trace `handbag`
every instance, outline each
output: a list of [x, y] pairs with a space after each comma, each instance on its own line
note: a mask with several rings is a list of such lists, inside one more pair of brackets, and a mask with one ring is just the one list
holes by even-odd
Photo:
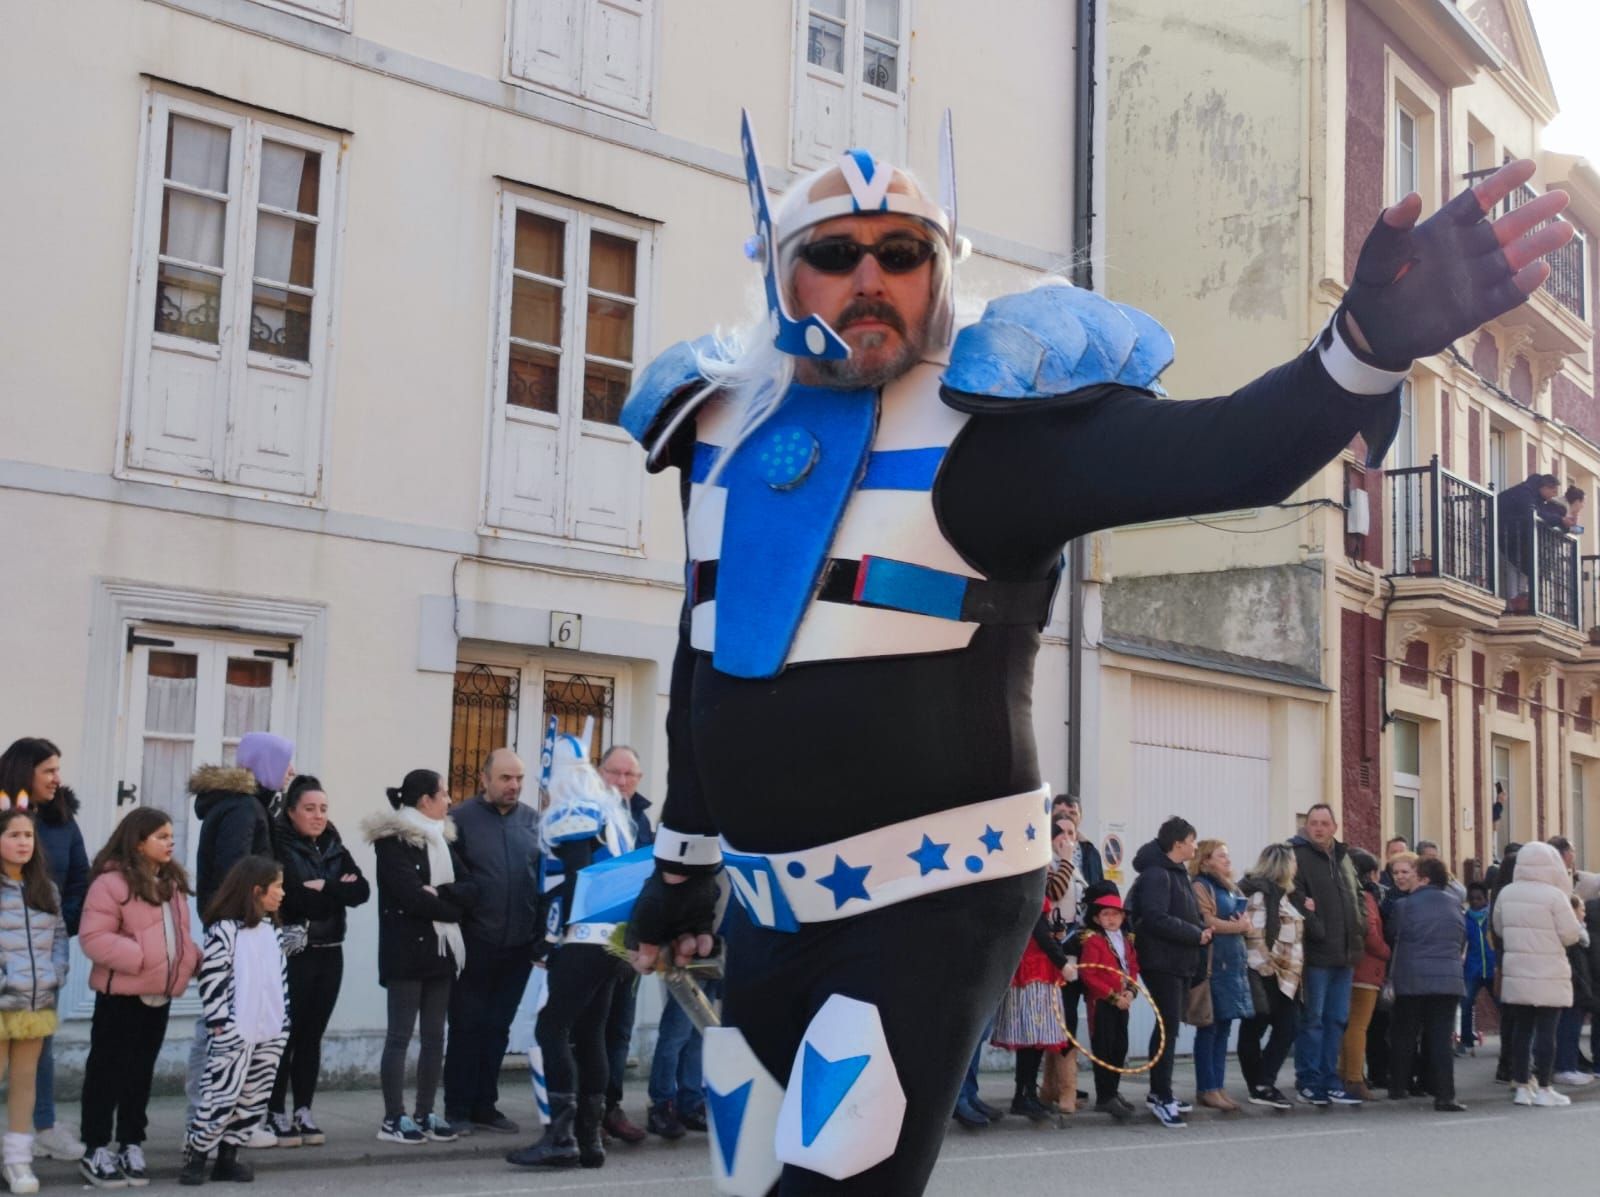
[[1210, 982], [1211, 947], [1207, 945], [1205, 952], [1205, 968], [1200, 976], [1192, 978], [1186, 997], [1182, 1021], [1196, 1027], [1210, 1026], [1214, 1020], [1214, 1012]]

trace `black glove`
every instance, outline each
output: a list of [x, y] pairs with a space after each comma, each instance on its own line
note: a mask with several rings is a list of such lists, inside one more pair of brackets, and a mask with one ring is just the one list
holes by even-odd
[[1435, 354], [1490, 320], [1519, 305], [1527, 296], [1517, 285], [1495, 233], [1475, 194], [1468, 188], [1432, 216], [1410, 228], [1393, 228], [1381, 216], [1361, 248], [1354, 276], [1339, 310], [1350, 314], [1371, 348], [1370, 363], [1387, 370], [1404, 370], [1413, 360]]
[[667, 884], [658, 864], [656, 871], [648, 878], [635, 902], [627, 924], [626, 945], [631, 949], [645, 943], [666, 948], [682, 935], [712, 934], [719, 892], [715, 873], [695, 874], [676, 884]]

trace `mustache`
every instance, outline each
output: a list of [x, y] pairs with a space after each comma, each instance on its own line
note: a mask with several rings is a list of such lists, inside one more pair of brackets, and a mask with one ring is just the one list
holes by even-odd
[[842, 311], [838, 319], [837, 329], [842, 331], [851, 325], [868, 319], [880, 321], [893, 329], [904, 337], [907, 331], [904, 319], [894, 307], [885, 301], [872, 299], [861, 299], [851, 303]]

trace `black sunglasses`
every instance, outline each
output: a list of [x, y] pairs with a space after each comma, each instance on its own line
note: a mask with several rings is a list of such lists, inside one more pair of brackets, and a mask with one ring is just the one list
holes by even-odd
[[854, 271], [864, 255], [874, 256], [883, 271], [890, 274], [905, 274], [915, 270], [934, 257], [935, 245], [928, 240], [909, 234], [892, 234], [870, 245], [843, 237], [825, 238], [800, 246], [797, 256], [813, 269], [825, 274], [844, 275]]

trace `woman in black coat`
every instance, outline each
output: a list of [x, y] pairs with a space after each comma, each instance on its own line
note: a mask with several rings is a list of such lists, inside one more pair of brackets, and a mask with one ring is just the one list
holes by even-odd
[[1404, 1080], [1411, 1076], [1419, 1026], [1423, 1034], [1426, 1089], [1433, 1094], [1435, 1110], [1458, 1113], [1466, 1108], [1455, 1099], [1451, 1032], [1464, 990], [1462, 966], [1466, 924], [1459, 901], [1445, 890], [1450, 876], [1442, 861], [1425, 858], [1417, 862], [1418, 886], [1392, 909], [1390, 929], [1394, 952], [1389, 972], [1396, 998], [1391, 1020], [1390, 1098], [1398, 1101], [1407, 1097]]
[[[269, 1104], [269, 1117], [280, 1146], [320, 1145], [326, 1137], [310, 1114], [320, 1068], [322, 1039], [341, 990], [347, 910], [367, 902], [371, 889], [328, 816], [328, 798], [319, 780], [311, 775], [296, 776], [285, 794], [284, 808], [272, 825], [273, 852], [283, 869], [284, 896], [279, 915], [283, 923], [307, 926], [307, 949], [290, 956], [287, 965], [290, 1030]], [[286, 1098], [293, 1087], [294, 1117], [286, 1112]]]
[[[476, 896], [454, 851], [455, 827], [449, 816], [450, 796], [438, 772], [413, 769], [400, 786], [386, 791], [394, 813], [368, 817], [362, 828], [375, 849], [379, 910], [379, 982], [388, 992], [388, 1026], [380, 1067], [386, 1114], [377, 1136], [380, 1140], [411, 1144], [455, 1139], [445, 1120], [432, 1110], [443, 1061], [444, 1031], [452, 984], [465, 962], [465, 946], [458, 924]], [[415, 1117], [405, 1113], [403, 1086], [406, 1054], [420, 1016], [421, 1048], [418, 1063]]]

